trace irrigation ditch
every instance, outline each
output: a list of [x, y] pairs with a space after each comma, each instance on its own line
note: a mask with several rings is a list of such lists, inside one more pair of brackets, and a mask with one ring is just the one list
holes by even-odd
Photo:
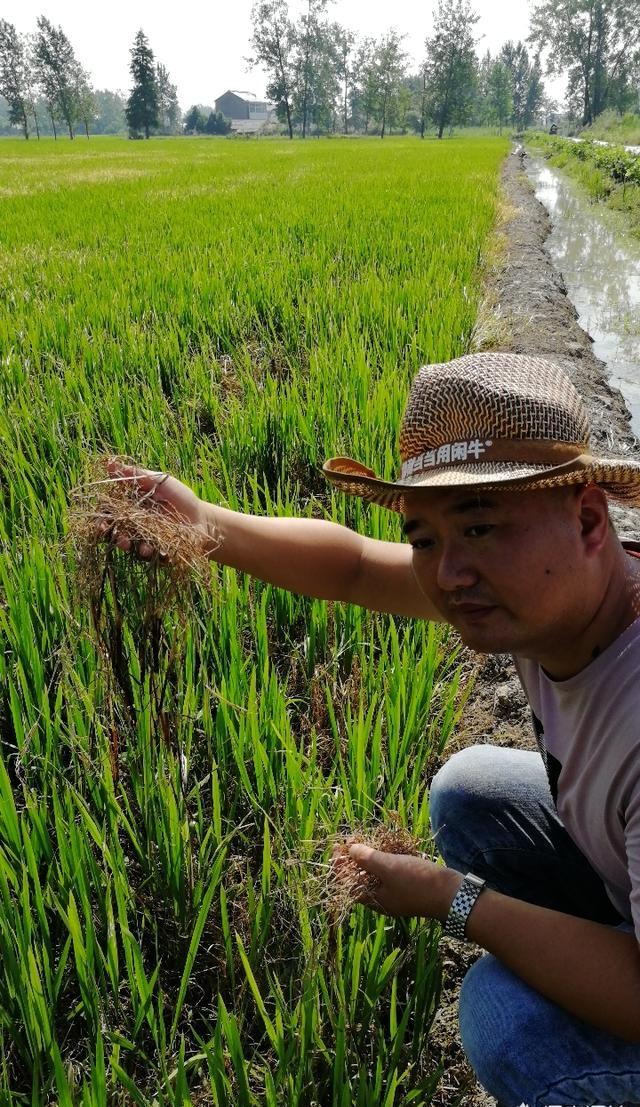
[[[504, 163], [501, 180], [501, 199], [498, 223], [485, 262], [485, 288], [474, 339], [475, 348], [545, 356], [557, 361], [572, 379], [588, 408], [594, 449], [615, 456], [639, 450], [630, 412], [621, 393], [610, 381], [606, 363], [595, 354], [593, 337], [583, 328], [562, 272], [555, 266], [548, 248], [554, 225], [551, 215], [536, 196], [536, 176], [539, 182], [540, 170], [524, 147], [516, 146]], [[447, 746], [446, 756], [470, 744], [481, 743], [536, 749], [528, 709], [513, 666], [509, 657], [468, 655], [462, 661], [476, 682], [458, 729]], [[492, 1107], [494, 1101], [477, 1085], [462, 1053], [457, 1032], [457, 1000], [461, 981], [480, 950], [443, 942], [443, 991], [441, 1003], [431, 1034], [433, 1057], [441, 1060], [445, 1071], [433, 1105], [445, 1107], [457, 1102], [462, 1107]], [[640, 539], [640, 511], [611, 504], [611, 513], [618, 532], [624, 537]], [[623, 286], [628, 275], [621, 264], [615, 277]], [[600, 227], [598, 209], [593, 207], [593, 232]], [[620, 327], [628, 326], [621, 314]], [[557, 218], [573, 218], [565, 212]]]

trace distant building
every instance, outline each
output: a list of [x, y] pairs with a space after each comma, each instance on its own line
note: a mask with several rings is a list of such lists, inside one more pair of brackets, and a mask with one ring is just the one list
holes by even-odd
[[258, 100], [253, 93], [247, 91], [229, 90], [215, 100], [215, 112], [220, 112], [231, 121], [232, 131], [247, 133], [256, 133], [262, 126], [273, 118], [274, 111], [271, 105], [265, 101]]

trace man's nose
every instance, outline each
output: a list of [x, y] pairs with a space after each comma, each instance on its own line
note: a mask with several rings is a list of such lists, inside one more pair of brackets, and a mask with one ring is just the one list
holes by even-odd
[[449, 592], [473, 586], [477, 582], [478, 576], [470, 551], [457, 542], [443, 544], [438, 564], [437, 577], [438, 587], [443, 591]]

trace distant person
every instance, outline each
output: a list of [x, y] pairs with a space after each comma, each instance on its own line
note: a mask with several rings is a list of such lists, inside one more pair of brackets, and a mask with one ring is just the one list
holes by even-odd
[[558, 131], [558, 129], [557, 125], [558, 124], [552, 123], [549, 129], [549, 134], [552, 135], [557, 135]]
[[[326, 521], [247, 516], [204, 502], [175, 478], [113, 463], [113, 471], [129, 477], [188, 524], [223, 539], [211, 552], [218, 561], [295, 592], [405, 616], [451, 623], [467, 646], [482, 653], [511, 653], [531, 707], [540, 753], [477, 745], [452, 755], [430, 784], [431, 825], [445, 866], [421, 858], [383, 854], [357, 843], [350, 855], [381, 882], [369, 906], [388, 915], [438, 919], [450, 936], [475, 942], [489, 952], [474, 963], [462, 984], [459, 1025], [464, 1049], [483, 1086], [505, 1106], [640, 1104], [640, 544], [622, 544], [609, 521], [607, 496], [640, 506], [640, 462], [596, 457], [589, 450], [586, 411], [572, 384], [556, 365], [540, 358], [487, 352], [423, 368], [413, 383], [400, 435], [401, 476], [395, 483], [379, 479], [370, 469], [345, 457], [330, 460], [323, 471], [343, 491], [402, 513], [407, 543], [381, 542]], [[116, 544], [131, 548], [124, 534]]]

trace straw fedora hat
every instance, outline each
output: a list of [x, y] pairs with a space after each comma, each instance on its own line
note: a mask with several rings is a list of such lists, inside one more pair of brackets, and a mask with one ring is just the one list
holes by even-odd
[[445, 363], [422, 367], [414, 380], [402, 422], [400, 436], [401, 474], [396, 482], [381, 480], [372, 470], [351, 458], [339, 457], [328, 460], [323, 467], [325, 477], [345, 492], [400, 512], [404, 489], [468, 487], [498, 490], [540, 488], [594, 481], [613, 497], [640, 507], [640, 461], [592, 456], [589, 447], [589, 431], [586, 407], [566, 374], [553, 362], [537, 357], [507, 353], [475, 353]]

